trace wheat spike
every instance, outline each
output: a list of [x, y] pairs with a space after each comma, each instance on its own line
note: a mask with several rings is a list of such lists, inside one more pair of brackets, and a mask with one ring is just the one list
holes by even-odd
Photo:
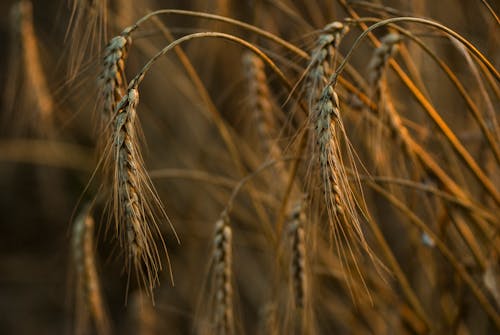
[[382, 77], [384, 67], [385, 67], [389, 59], [396, 53], [398, 48], [398, 44], [401, 40], [401, 36], [395, 33], [391, 33], [386, 35], [381, 39], [381, 43], [379, 47], [375, 50], [373, 55], [370, 61], [368, 66], [369, 76], [369, 82], [372, 87], [377, 87]]
[[273, 154], [273, 148], [274, 146], [272, 140], [275, 136], [276, 123], [273, 112], [269, 88], [267, 84], [267, 78], [264, 69], [264, 63], [259, 57], [252, 53], [248, 52], [243, 55], [243, 63], [248, 86], [248, 94], [251, 109], [253, 112], [257, 130], [260, 140], [261, 149], [264, 154]]
[[214, 242], [214, 252], [213, 257], [215, 281], [215, 299], [214, 322], [215, 330], [216, 334], [222, 334], [227, 335], [234, 334], [233, 301], [232, 274], [232, 232], [227, 215], [223, 214], [221, 218], [217, 221]]
[[[110, 323], [104, 305], [95, 261], [94, 244], [94, 221], [91, 215], [88, 206], [76, 220], [74, 224], [72, 237], [73, 259], [75, 265], [77, 278], [77, 286], [76, 290], [77, 298], [77, 307], [82, 304], [85, 312], [90, 313], [91, 318], [94, 320], [97, 330], [100, 335], [110, 334]], [[77, 321], [75, 330], [77, 334], [81, 334], [85, 332], [86, 325], [84, 323], [86, 318], [79, 313], [84, 311], [77, 310], [76, 315]]]
[[158, 273], [162, 268], [161, 261], [157, 246], [157, 239], [164, 243], [158, 229], [157, 222], [158, 217], [164, 218], [170, 223], [156, 193], [145, 169], [138, 142], [138, 124], [136, 110], [139, 100], [139, 92], [132, 84], [127, 93], [118, 104], [114, 120], [113, 163], [114, 168], [113, 189], [113, 204], [115, 223], [115, 229], [120, 239], [121, 244], [127, 257], [126, 267], [129, 272], [132, 265], [149, 294], [153, 289], [159, 282]]
[[324, 27], [322, 32], [317, 39], [315, 50], [311, 53], [311, 60], [309, 66], [311, 70], [308, 75], [308, 80], [309, 102], [311, 108], [319, 98], [322, 90], [328, 82], [328, 77], [331, 73], [335, 55], [335, 51], [338, 47], [342, 38], [348, 31], [348, 27], [341, 23], [342, 22], [335, 21]]
[[101, 130], [105, 129], [113, 118], [116, 107], [119, 102], [127, 90], [127, 84], [125, 74], [125, 63], [128, 53], [128, 49], [130, 46], [132, 41], [130, 35], [126, 32], [124, 32], [120, 35], [116, 36], [110, 40], [105, 50], [105, 52], [102, 71], [99, 79], [103, 101], [102, 113], [100, 118], [101, 122]]
[[304, 308], [306, 303], [307, 294], [306, 257], [304, 222], [305, 221], [302, 201], [299, 201], [293, 209], [290, 215], [289, 232], [291, 243], [291, 252], [292, 256], [291, 267], [291, 275], [296, 306], [300, 308]]

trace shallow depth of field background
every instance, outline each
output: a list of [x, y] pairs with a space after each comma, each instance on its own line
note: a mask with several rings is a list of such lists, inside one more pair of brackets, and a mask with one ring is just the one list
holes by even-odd
[[[242, 178], [207, 113], [205, 105], [173, 52], [160, 60], [141, 86], [139, 116], [144, 133], [143, 155], [154, 184], [180, 238], [179, 245], [167, 225], [161, 227], [172, 262], [175, 287], [170, 284], [167, 267], [161, 274], [161, 286], [155, 290], [156, 306], [144, 319], [133, 299], [137, 285], [129, 287], [129, 304], [124, 306], [127, 276], [122, 271], [123, 260], [115, 239], [102, 228], [106, 218], [98, 179], [91, 180], [96, 163], [95, 111], [98, 105], [97, 79], [105, 42], [151, 9], [174, 8], [215, 13], [251, 23], [277, 35], [311, 53], [319, 30], [331, 21], [348, 17], [337, 1], [282, 0], [210, 1], [122, 1], [131, 4], [128, 12], [118, 11], [121, 1], [109, 0], [107, 38], [91, 40], [94, 47], [84, 50], [83, 63], [73, 77], [68, 74], [72, 43], [82, 37], [77, 34], [65, 38], [73, 0], [33, 1], [33, 20], [42, 69], [54, 104], [50, 129], [37, 129], [30, 88], [17, 47], [9, 10], [16, 1], [0, 1], [0, 150], [0, 334], [72, 334], [74, 327], [74, 269], [71, 256], [72, 222], [85, 202], [97, 197], [94, 215], [96, 222], [96, 257], [103, 293], [114, 334], [196, 334], [195, 321], [203, 309], [214, 225], [233, 187], [191, 178], [161, 177], [160, 170], [201, 171], [237, 182]], [[408, 225], [408, 219], [367, 187], [366, 196], [371, 215], [380, 226], [397, 259], [436, 328], [432, 334], [496, 334], [496, 328], [465, 285], [435, 247], [421, 243], [422, 233]], [[318, 334], [416, 334], [414, 326], [396, 320], [403, 319], [405, 298], [390, 270], [378, 276], [366, 259], [360, 262], [369, 272], [369, 290], [381, 285], [388, 293], [374, 293], [375, 304], [371, 307], [366, 297], [355, 303], [341, 277], [329, 280], [323, 263], [310, 270], [321, 278], [322, 289], [311, 293]], [[246, 94], [241, 47], [217, 39], [196, 40], [182, 45], [227, 124], [231, 127], [241, 156], [254, 155], [242, 164], [246, 172], [254, 171], [266, 158], [257, 152], [258, 144]], [[276, 250], [264, 235], [248, 193], [242, 192], [234, 208], [234, 266], [237, 334], [262, 334], [263, 318], [276, 281], [273, 262]], [[420, 77], [415, 79], [413, 70], [405, 68], [430, 101], [485, 172], [498, 192], [500, 185], [500, 168], [459, 94], [431, 60], [414, 43], [406, 42], [408, 54], [394, 56], [403, 64], [403, 56], [411, 58]], [[399, 14], [431, 18], [459, 32], [488, 58], [497, 70], [500, 63], [500, 28], [480, 0], [412, 1], [366, 1], [397, 10]], [[415, 125], [411, 133], [455, 180], [471, 193], [471, 198], [498, 219], [500, 208], [481, 188], [391, 70], [387, 78], [396, 110]], [[498, 292], [484, 284], [484, 272], [458, 236], [446, 208], [439, 199], [402, 188], [409, 207], [443, 239], [486, 296], [499, 317]], [[295, 83], [308, 63], [253, 34], [222, 23], [173, 15], [160, 18], [176, 37], [197, 31], [221, 31], [233, 33], [262, 48], [284, 71], [291, 83]], [[482, 112], [489, 106], [473, 72], [460, 52], [447, 39], [434, 36], [422, 26], [408, 25], [408, 29], [424, 39], [455, 73]], [[127, 63], [127, 79], [131, 79], [145, 62], [167, 43], [153, 24], [148, 24], [134, 39]], [[344, 90], [341, 97], [346, 110], [346, 130], [368, 174], [382, 175], [370, 158], [364, 129]], [[251, 186], [263, 200], [264, 210], [273, 221], [282, 199], [274, 194], [278, 184], [271, 174], [262, 174]], [[492, 280], [500, 285], [497, 235], [489, 238], [478, 237], [479, 246], [494, 274]], [[350, 62], [365, 78], [374, 47], [365, 40]], [[267, 68], [275, 111], [286, 101], [288, 91]], [[339, 48], [344, 55], [361, 31], [353, 27]], [[497, 118], [500, 99], [481, 75]], [[388, 17], [383, 13], [369, 11], [366, 6], [353, 6], [364, 17]], [[279, 143], [284, 147], [291, 142], [293, 133], [288, 129]], [[368, 233], [368, 241], [385, 265], [374, 238]], [[500, 14], [500, 2], [491, 0], [492, 9]], [[277, 112], [281, 124], [289, 112]], [[285, 7], [297, 12], [298, 18], [284, 11]], [[431, 180], [416, 180], [423, 184], [437, 185]], [[491, 225], [498, 235], [499, 221]], [[299, 176], [306, 176], [305, 167], [300, 168]], [[375, 32], [380, 38], [387, 29]]]

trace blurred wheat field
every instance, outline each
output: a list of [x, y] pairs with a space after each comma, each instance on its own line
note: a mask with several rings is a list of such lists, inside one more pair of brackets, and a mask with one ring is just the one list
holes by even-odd
[[500, 332], [500, 123], [500, 36], [499, 3], [485, 0], [408, 1], [290, 0], [263, 1], [73, 0], [50, 1], [10, 0], [0, 3], [0, 41], [4, 46], [0, 58], [0, 185], [1, 189], [0, 280], [0, 334], [401, 334], [496, 334]]

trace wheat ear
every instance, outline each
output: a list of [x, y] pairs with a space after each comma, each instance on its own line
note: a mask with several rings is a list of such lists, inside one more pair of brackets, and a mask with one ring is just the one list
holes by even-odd
[[[389, 150], [388, 146], [390, 142], [383, 138], [383, 125], [389, 122], [391, 130], [395, 127], [401, 127], [399, 115], [395, 114], [390, 111], [392, 102], [389, 94], [387, 90], [387, 83], [385, 77], [385, 71], [388, 61], [396, 54], [401, 37], [397, 34], [391, 33], [381, 38], [381, 44], [374, 52], [368, 66], [368, 75], [370, 87], [372, 91], [372, 98], [378, 105], [377, 109], [379, 122], [375, 125], [375, 129], [368, 132], [367, 138], [369, 147], [375, 162], [383, 173], [393, 173], [391, 165], [394, 165], [391, 159], [387, 158]], [[395, 163], [402, 168], [405, 166], [404, 162]]]
[[106, 129], [113, 117], [117, 106], [127, 89], [127, 84], [125, 74], [125, 63], [132, 40], [128, 31], [124, 31], [119, 35], [112, 38], [106, 47], [105, 52], [102, 71], [99, 79], [103, 101], [102, 112], [100, 116], [101, 124], [100, 130]]
[[309, 103], [311, 108], [319, 98], [322, 90], [328, 82], [328, 77], [332, 71], [331, 67], [333, 64], [335, 56], [335, 51], [338, 47], [342, 38], [348, 31], [348, 27], [341, 23], [342, 22], [335, 21], [324, 27], [322, 32], [319, 36], [316, 43], [316, 47], [311, 56], [311, 60], [309, 65], [310, 71], [308, 75], [308, 79]]
[[214, 239], [214, 252], [213, 256], [215, 280], [215, 298], [214, 323], [216, 334], [223, 334], [227, 335], [234, 334], [233, 299], [232, 276], [232, 231], [229, 225], [229, 219], [224, 212], [216, 224], [216, 229]]
[[158, 273], [162, 268], [160, 256], [158, 251], [156, 238], [160, 240], [166, 252], [165, 246], [156, 221], [158, 216], [163, 217], [170, 223], [145, 169], [139, 146], [138, 133], [138, 123], [136, 111], [139, 100], [139, 93], [133, 81], [128, 91], [117, 106], [114, 119], [113, 150], [113, 163], [114, 167], [113, 206], [115, 222], [115, 229], [120, 238], [121, 244], [128, 259], [126, 267], [128, 272], [133, 265], [137, 275], [144, 285], [148, 293], [152, 293], [152, 289], [158, 284]]
[[275, 128], [276, 130], [275, 118], [273, 114], [271, 99], [263, 62], [258, 56], [250, 52], [246, 52], [243, 57], [243, 62], [248, 88], [248, 97], [251, 109], [254, 115], [257, 131], [260, 138], [260, 142], [262, 153], [266, 154], [272, 154], [273, 145], [272, 138], [274, 138]]
[[303, 202], [301, 201], [295, 205], [290, 215], [289, 232], [291, 243], [291, 276], [293, 285], [293, 289], [296, 306], [303, 309], [306, 303], [307, 293], [306, 258], [304, 223], [305, 219], [303, 209]]
[[[347, 174], [341, 154], [341, 139], [345, 141], [351, 164], [353, 164], [353, 159], [341, 117], [338, 95], [330, 84], [328, 78], [332, 72], [331, 68], [335, 61], [335, 53], [343, 36], [347, 33], [348, 28], [339, 22], [333, 22], [325, 27], [317, 42], [317, 46], [311, 57], [312, 59], [310, 64], [311, 70], [308, 81], [309, 96], [312, 112], [310, 118], [314, 127], [312, 143], [317, 144], [317, 153], [320, 170], [320, 177], [330, 226], [339, 252], [346, 252], [341, 246], [340, 242], [358, 242], [364, 250], [371, 254], [371, 252], [366, 244], [357, 213], [357, 204], [347, 178]], [[348, 243], [348, 253], [353, 254], [353, 250]]]
[[[76, 220], [74, 224], [72, 237], [73, 259], [76, 268], [77, 280], [77, 306], [82, 303], [90, 314], [95, 323], [97, 331], [101, 335], [110, 334], [111, 332], [109, 319], [105, 310], [95, 261], [94, 244], [94, 221], [87, 207]], [[77, 318], [76, 333], [80, 333], [84, 330], [85, 325], [81, 323], [84, 319], [79, 310], [77, 310]]]
[[375, 49], [374, 53], [369, 63], [368, 68], [368, 77], [370, 85], [374, 91], [373, 95], [373, 99], [377, 102], [380, 98], [381, 92], [381, 81], [383, 76], [384, 70], [390, 58], [394, 56], [398, 49], [398, 45], [401, 40], [401, 36], [395, 33], [391, 33], [386, 35], [381, 39], [381, 43], [379, 47]]

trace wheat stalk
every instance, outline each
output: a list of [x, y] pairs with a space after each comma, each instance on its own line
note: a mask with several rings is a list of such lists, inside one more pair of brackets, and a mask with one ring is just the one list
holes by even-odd
[[[12, 35], [14, 44], [9, 62], [8, 80], [12, 85], [6, 86], [5, 104], [6, 110], [12, 113], [6, 121], [10, 125], [25, 127], [30, 131], [45, 135], [53, 130], [54, 112], [55, 104], [43, 68], [39, 50], [39, 43], [35, 31], [33, 20], [33, 10], [31, 2], [27, 0], [23, 0], [18, 2], [12, 7], [11, 16], [13, 31]], [[13, 100], [17, 94], [16, 89], [21, 90], [23, 100], [27, 101], [27, 105], [22, 105], [24, 114], [19, 115], [14, 115], [14, 111], [16, 103]]]

